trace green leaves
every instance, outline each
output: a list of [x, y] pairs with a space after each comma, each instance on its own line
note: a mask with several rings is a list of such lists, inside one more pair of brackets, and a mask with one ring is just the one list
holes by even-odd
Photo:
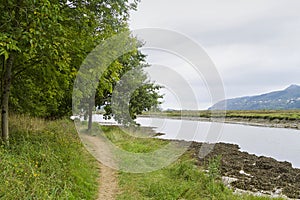
[[2, 54], [5, 58], [5, 60], [7, 60], [9, 56], [10, 52], [14, 51], [19, 52], [21, 52], [21, 50], [17, 45], [17, 41], [11, 38], [10, 38], [6, 35], [2, 33], [0, 33], [0, 57]]
[[5, 60], [7, 60], [9, 56], [9, 53], [3, 48], [1, 48], [0, 51], [0, 55], [4, 55]]
[[[11, 91], [10, 106], [15, 112], [28, 113], [39, 116], [59, 116], [71, 110], [71, 98], [73, 90], [73, 82], [84, 59], [100, 42], [114, 35], [124, 31], [128, 31], [128, 27], [127, 22], [130, 10], [136, 8], [138, 0], [131, 1], [127, 0], [88, 0], [84, 1], [80, 0], [57, 1], [49, 0], [23, 0], [21, 1], [11, 0], [1, 2], [0, 7], [1, 12], [0, 21], [0, 55], [7, 61], [14, 52], [12, 72], [13, 81]], [[114, 61], [100, 79], [96, 97], [99, 105], [103, 105], [110, 97], [116, 84], [127, 71], [139, 65], [143, 56], [137, 54], [137, 50]], [[131, 43], [136, 42], [132, 37], [122, 43]], [[92, 73], [98, 73], [97, 70], [90, 69]], [[82, 95], [79, 91], [76, 95], [80, 96]], [[113, 55], [106, 55], [109, 57]]]
[[[134, 120], [138, 114], [156, 107], [160, 104], [159, 99], [163, 97], [157, 93], [161, 87], [153, 83], [149, 82], [144, 70], [147, 65], [143, 64], [145, 56], [136, 49], [136, 50], [121, 56], [117, 62], [121, 68], [115, 69], [114, 73], [117, 73], [118, 77], [117, 79], [109, 79], [109, 83], [113, 86], [112, 90], [105, 93], [101, 93], [101, 95], [106, 94], [102, 98], [107, 100], [105, 102], [103, 99], [99, 105], [99, 100], [97, 105], [101, 106], [105, 106], [106, 116], [114, 117], [115, 120], [124, 125], [131, 125], [135, 124]], [[109, 67], [107, 71], [110, 74], [114, 74]], [[100, 98], [99, 93], [98, 94], [98, 98]]]

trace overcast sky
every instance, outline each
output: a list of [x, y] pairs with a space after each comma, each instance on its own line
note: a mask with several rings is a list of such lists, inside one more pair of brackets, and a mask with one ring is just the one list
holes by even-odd
[[[294, 0], [205, 0], [142, 0], [138, 7], [138, 11], [131, 12], [130, 29], [152, 28], [153, 27], [173, 30], [183, 34], [189, 37], [203, 47], [214, 63], [223, 81], [225, 90], [226, 98], [238, 97], [241, 96], [259, 94], [275, 90], [283, 89], [291, 84], [300, 84], [300, 0]], [[158, 69], [163, 65], [183, 68], [186, 64], [178, 59], [171, 58], [172, 56], [157, 52], [145, 51], [148, 55], [148, 62]], [[209, 92], [207, 88], [205, 93], [205, 85], [201, 79], [196, 79], [187, 75], [186, 78], [192, 88], [202, 88], [202, 94], [196, 93], [197, 99], [200, 109], [204, 109], [214, 102], [209, 101]], [[180, 108], [180, 102], [176, 101], [176, 94], [166, 96], [163, 108]], [[194, 109], [195, 107], [186, 106], [185, 109]], [[174, 82], [176, 82], [176, 76], [174, 76]]]

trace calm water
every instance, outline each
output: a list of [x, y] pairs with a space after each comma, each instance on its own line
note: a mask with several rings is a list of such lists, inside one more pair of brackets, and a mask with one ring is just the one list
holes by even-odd
[[[235, 124], [222, 124], [218, 123], [204, 122], [189, 120], [182, 120], [158, 118], [138, 118], [137, 120], [142, 126], [153, 127], [156, 132], [164, 133], [164, 135], [159, 138], [170, 139], [179, 139], [191, 141], [206, 142], [223, 142], [237, 144], [240, 146], [241, 150], [250, 153], [272, 157], [281, 161], [288, 161], [292, 163], [294, 167], [300, 168], [300, 131], [291, 129], [277, 128], [258, 127]], [[94, 121], [102, 121], [102, 116], [94, 116]]]

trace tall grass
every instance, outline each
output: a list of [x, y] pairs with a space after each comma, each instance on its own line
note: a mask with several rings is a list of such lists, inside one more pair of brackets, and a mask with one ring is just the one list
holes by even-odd
[[98, 174], [97, 163], [86, 151], [83, 147], [76, 133], [73, 123], [69, 120], [47, 121], [40, 119], [24, 116], [14, 115], [10, 117], [10, 147], [0, 146], [0, 199], [94, 199], [97, 194], [97, 180]]

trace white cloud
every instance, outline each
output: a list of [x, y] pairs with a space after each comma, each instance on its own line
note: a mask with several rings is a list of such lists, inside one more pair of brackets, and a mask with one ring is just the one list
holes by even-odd
[[[281, 89], [293, 83], [300, 84], [299, 78], [300, 76], [300, 12], [300, 0], [225, 0], [227, 1], [213, 0], [208, 1], [200, 0], [189, 0], [185, 1], [173, 0], [143, 0], [139, 6], [138, 11], [132, 13], [131, 26], [132, 29], [151, 27], [157, 27], [175, 30], [180, 32], [192, 38], [206, 49], [209, 55], [215, 63], [224, 81], [227, 94], [230, 97], [247, 95], [265, 92], [272, 90]], [[183, 66], [183, 63], [174, 59], [170, 59], [163, 55], [148, 58], [152, 62], [161, 64], [165, 62], [175, 67], [179, 68]], [[201, 81], [197, 82], [197, 77], [189, 77], [192, 86], [196, 88], [202, 85]]]

